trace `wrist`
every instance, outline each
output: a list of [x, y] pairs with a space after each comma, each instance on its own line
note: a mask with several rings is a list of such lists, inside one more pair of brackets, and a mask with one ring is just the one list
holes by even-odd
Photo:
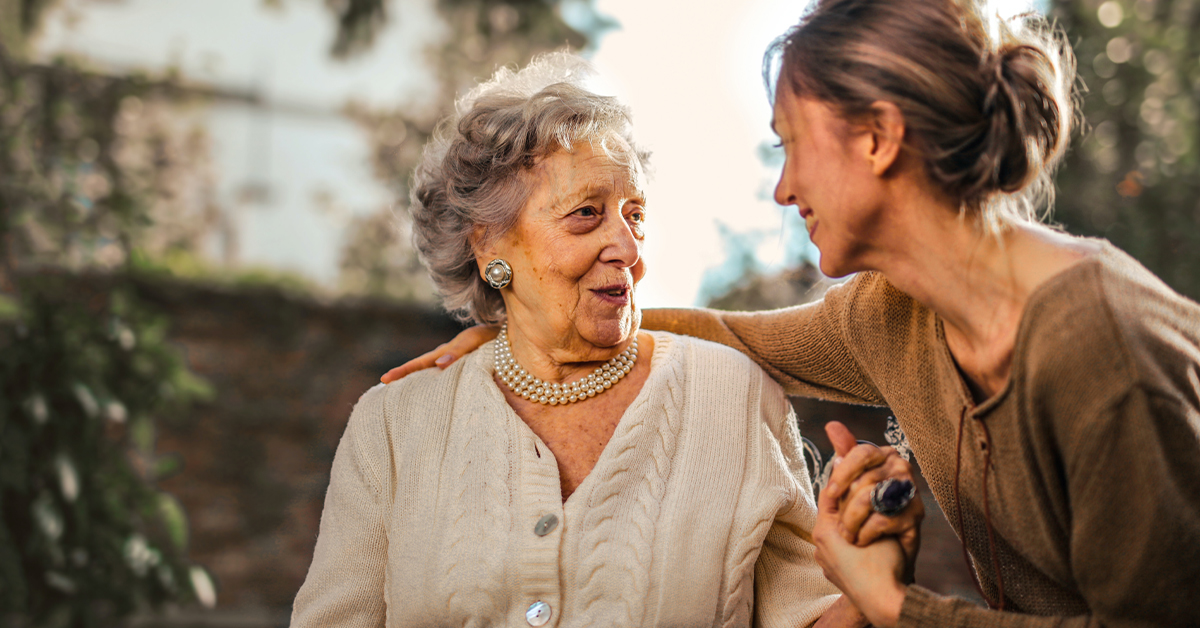
[[869, 610], [863, 609], [867, 618], [875, 628], [894, 628], [898, 624], [904, 600], [906, 596], [906, 586], [895, 580], [887, 589], [874, 596]]

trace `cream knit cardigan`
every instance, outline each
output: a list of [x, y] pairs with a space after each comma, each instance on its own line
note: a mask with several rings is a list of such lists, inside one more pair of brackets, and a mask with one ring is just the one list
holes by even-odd
[[[295, 602], [291, 626], [527, 626], [526, 609], [539, 600], [553, 609], [548, 626], [805, 626], [816, 620], [839, 595], [814, 561], [810, 536], [816, 512], [794, 415], [781, 389], [740, 352], [700, 340], [656, 332], [650, 375], [588, 477], [563, 504], [555, 456], [511, 409], [493, 380], [492, 342], [443, 371], [427, 370], [366, 392], [356, 406], [336, 453], [312, 565]], [[552, 513], [560, 522], [547, 535], [534, 534], [536, 522]]]

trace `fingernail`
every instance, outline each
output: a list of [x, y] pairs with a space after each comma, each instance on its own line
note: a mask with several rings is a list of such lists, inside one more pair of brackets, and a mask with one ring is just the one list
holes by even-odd
[[836, 482], [831, 482], [824, 488], [832, 494], [838, 494], [839, 487]]
[[454, 361], [454, 356], [450, 354], [446, 354], [436, 359], [435, 364], [439, 367], [444, 368]]

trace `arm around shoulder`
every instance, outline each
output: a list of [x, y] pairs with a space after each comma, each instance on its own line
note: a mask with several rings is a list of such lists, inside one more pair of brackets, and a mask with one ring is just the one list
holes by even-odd
[[821, 300], [795, 307], [757, 312], [734, 312], [706, 309], [653, 309], [643, 312], [643, 327], [701, 338], [729, 346], [750, 357], [790, 394], [850, 403], [880, 405], [884, 402], [877, 389], [863, 374], [847, 341], [851, 300], [875, 291], [873, 284], [882, 280], [873, 277], [865, 282], [861, 276], [848, 283], [831, 288]]

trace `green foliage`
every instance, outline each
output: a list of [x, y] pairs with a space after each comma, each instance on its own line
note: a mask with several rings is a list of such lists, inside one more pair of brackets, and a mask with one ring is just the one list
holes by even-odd
[[[171, 160], [162, 138], [143, 137], [134, 143], [130, 129], [155, 129], [134, 119], [146, 97], [171, 88], [139, 77], [112, 77], [91, 73], [66, 61], [44, 66], [23, 61], [20, 46], [46, 2], [20, 2], [21, 38], [5, 30], [0, 41], [0, 624], [42, 626], [108, 626], [121, 616], [169, 601], [186, 602], [201, 593], [211, 603], [211, 583], [203, 571], [186, 561], [187, 519], [176, 501], [153, 487], [160, 473], [170, 469], [154, 456], [154, 422], [204, 394], [206, 388], [185, 371], [177, 351], [165, 341], [166, 321], [140, 302], [126, 282], [131, 251], [153, 221], [152, 210], [168, 188]], [[12, 18], [13, 3], [0, 4], [0, 19]], [[83, 269], [107, 269], [110, 274], [72, 275]]]
[[1078, 57], [1079, 75], [1088, 89], [1082, 103], [1089, 129], [1067, 158], [1059, 177], [1055, 217], [1074, 233], [1104, 236], [1137, 258], [1176, 290], [1194, 299], [1200, 299], [1200, 107], [1200, 37], [1200, 3], [1195, 0], [1055, 0], [1051, 13], [1067, 32]]
[[182, 280], [201, 284], [234, 287], [251, 287], [269, 286], [290, 294], [301, 295], [320, 294], [321, 288], [310, 279], [296, 272], [261, 266], [242, 266], [231, 269], [217, 266], [206, 258], [189, 249], [183, 248], [172, 248], [157, 256], [149, 255], [143, 250], [134, 250], [129, 257], [129, 270], [138, 277]]
[[41, 276], [20, 285], [21, 309], [0, 323], [0, 616], [27, 617], [36, 625], [79, 626], [110, 625], [115, 617], [170, 600], [183, 601], [194, 598], [191, 568], [186, 559], [187, 521], [176, 500], [152, 488], [163, 468], [154, 457], [154, 420], [177, 413], [187, 401], [207, 395], [207, 387], [188, 374], [175, 350], [165, 340], [166, 321], [139, 304], [132, 290], [121, 286], [97, 288], [86, 301], [79, 298], [77, 278]]

